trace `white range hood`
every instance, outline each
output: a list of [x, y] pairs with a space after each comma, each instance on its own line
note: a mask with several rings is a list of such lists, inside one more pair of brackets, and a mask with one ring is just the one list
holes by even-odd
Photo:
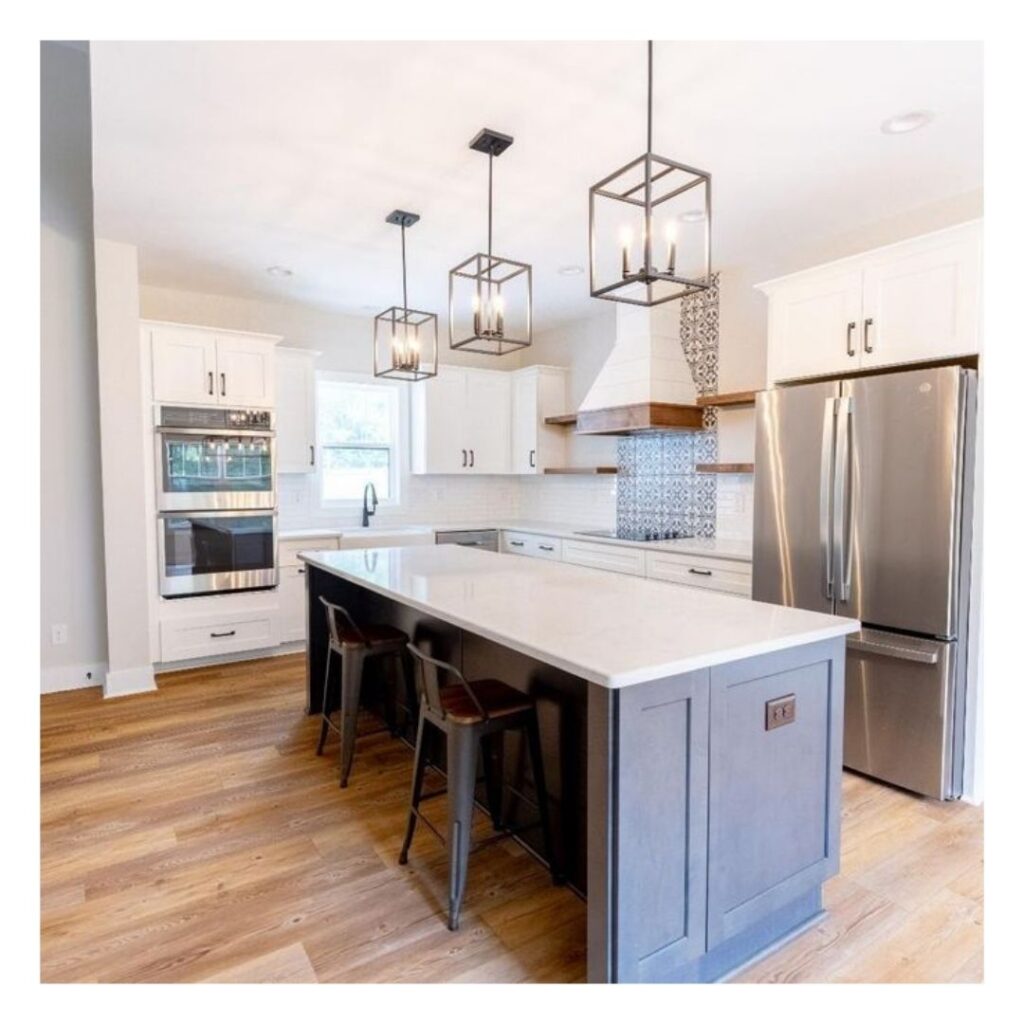
[[650, 308], [621, 303], [616, 306], [617, 327], [615, 344], [578, 410], [577, 432], [592, 434], [626, 434], [672, 430], [700, 430], [704, 412], [696, 405], [697, 391], [691, 370], [684, 356], [680, 339], [680, 302], [674, 301]]

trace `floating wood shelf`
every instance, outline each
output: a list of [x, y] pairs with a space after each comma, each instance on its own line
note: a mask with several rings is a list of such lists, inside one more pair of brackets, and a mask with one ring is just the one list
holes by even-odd
[[578, 467], [544, 468], [544, 474], [553, 475], [612, 475], [617, 474], [618, 470], [616, 466], [598, 466], [594, 467]]
[[701, 473], [730, 474], [749, 474], [754, 472], [754, 467], [753, 463], [701, 463], [696, 465], [696, 472]]
[[549, 425], [555, 425], [574, 426], [577, 421], [577, 413], [568, 413], [566, 414], [545, 417], [544, 422]]
[[729, 407], [752, 406], [755, 402], [757, 391], [744, 391], [742, 392], [724, 393], [701, 396], [697, 398], [697, 405], [702, 408], [709, 407]]

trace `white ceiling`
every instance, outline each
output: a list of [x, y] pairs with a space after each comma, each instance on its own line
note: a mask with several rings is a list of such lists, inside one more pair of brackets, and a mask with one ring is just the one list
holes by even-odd
[[[291, 299], [364, 316], [400, 301], [399, 235], [383, 218], [396, 206], [422, 214], [409, 236], [410, 306], [444, 311], [449, 268], [485, 245], [486, 159], [466, 145], [483, 125], [515, 135], [515, 145], [495, 163], [495, 252], [534, 264], [537, 328], [595, 311], [585, 278], [560, 276], [558, 266], [587, 263], [587, 188], [644, 149], [645, 48], [642, 43], [96, 43], [92, 45], [96, 234], [138, 244], [144, 281], [205, 292]], [[714, 265], [769, 264], [774, 251], [835, 236], [982, 187], [982, 60], [980, 43], [701, 43], [655, 43], [655, 151], [712, 172], [714, 183]], [[932, 125], [908, 136], [882, 135], [878, 124], [891, 115], [922, 108], [936, 113]], [[280, 280], [266, 274], [268, 265], [289, 266], [295, 276]]]

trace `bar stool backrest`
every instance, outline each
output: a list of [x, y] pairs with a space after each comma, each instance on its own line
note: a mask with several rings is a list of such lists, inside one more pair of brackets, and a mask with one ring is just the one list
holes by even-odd
[[325, 607], [329, 632], [332, 643], [339, 647], [343, 644], [338, 628], [338, 617], [343, 619], [363, 644], [369, 645], [368, 639], [345, 608], [339, 605], [331, 603], [321, 596], [320, 600]]
[[450, 682], [446, 685], [460, 685], [468, 695], [484, 721], [490, 719], [488, 714], [461, 672], [453, 665], [424, 653], [412, 643], [408, 643], [407, 648], [414, 658], [419, 671], [421, 694], [430, 710], [442, 718], [447, 717], [440, 696], [441, 687], [447, 684], [439, 680], [441, 676], [449, 676]]

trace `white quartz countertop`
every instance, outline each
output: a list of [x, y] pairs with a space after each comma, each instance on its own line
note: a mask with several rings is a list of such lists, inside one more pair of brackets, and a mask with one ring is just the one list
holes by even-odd
[[617, 688], [848, 634], [860, 628], [856, 620], [762, 603], [748, 599], [562, 563], [447, 545], [308, 552], [299, 556], [309, 564], [515, 650], [609, 688]]
[[497, 521], [478, 521], [435, 524], [396, 524], [393, 528], [383, 525], [366, 529], [356, 526], [280, 530], [278, 536], [280, 540], [313, 539], [321, 537], [389, 536], [406, 533], [491, 529], [522, 532], [617, 546], [640, 547], [647, 550], [656, 550], [749, 562], [753, 559], [750, 541], [713, 538], [690, 538], [651, 542], [638, 542], [609, 537], [590, 536], [586, 532], [602, 527], [541, 521], [508, 519]]

